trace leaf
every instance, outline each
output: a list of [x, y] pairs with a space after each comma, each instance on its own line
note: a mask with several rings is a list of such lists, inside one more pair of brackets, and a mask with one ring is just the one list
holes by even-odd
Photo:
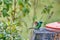
[[23, 13], [29, 13], [29, 9], [27, 8], [23, 8]]
[[43, 9], [42, 13], [46, 13], [46, 9]]
[[6, 33], [10, 34], [11, 33], [11, 29], [12, 28], [8, 27], [7, 26]]
[[9, 16], [8, 12], [7, 14], [8, 10], [5, 8], [4, 7], [2, 11], [3, 17]]
[[17, 21], [16, 24], [18, 26], [22, 26], [21, 22], [19, 21]]
[[10, 8], [12, 4], [12, 0], [5, 0], [3, 1], [6, 6], [7, 10], [9, 10], [9, 6]]
[[47, 13], [51, 12], [50, 11], [49, 7], [47, 10]]
[[1, 32], [0, 34], [0, 38], [3, 38], [4, 36]]
[[22, 5], [20, 5], [20, 10], [22, 10], [24, 6]]
[[4, 29], [8, 28], [7, 27], [7, 24], [4, 22]]
[[16, 30], [16, 26], [14, 25], [10, 25], [12, 26], [8, 26], [6, 30], [7, 33], [14, 33], [18, 30]]
[[50, 4], [47, 8], [47, 13], [50, 13], [52, 7], [53, 8], [52, 4], [51, 6]]
[[22, 0], [18, 0], [18, 4], [21, 5], [23, 5], [23, 1]]
[[25, 0], [25, 3], [28, 3], [29, 0]]
[[23, 16], [27, 16], [25, 15], [29, 14], [29, 9], [25, 7], [24, 7], [22, 11], [23, 12]]
[[6, 5], [6, 8], [9, 12], [9, 5]]
[[0, 0], [0, 6], [2, 4], [2, 0]]
[[53, 8], [53, 6], [51, 5], [47, 6], [46, 5], [42, 12], [44, 13], [48, 12], [46, 13], [50, 13], [51, 8]]
[[53, 8], [53, 6], [51, 5], [47, 6], [50, 8]]
[[4, 0], [4, 4], [9, 5], [13, 4], [12, 3], [12, 0]]
[[6, 8], [9, 12], [9, 7], [11, 7], [12, 3], [12, 1], [10, 0], [4, 0], [4, 4], [6, 5]]
[[28, 4], [31, 8], [31, 3], [29, 2], [28, 3]]
[[36, 14], [33, 18], [33, 20], [34, 22], [36, 18], [37, 20], [37, 18]]

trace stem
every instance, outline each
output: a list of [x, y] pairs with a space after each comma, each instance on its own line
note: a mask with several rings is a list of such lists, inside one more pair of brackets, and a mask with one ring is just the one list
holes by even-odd
[[14, 4], [12, 5], [14, 5], [14, 9], [12, 15], [12, 19], [14, 23], [15, 18], [16, 8], [16, 0], [14, 0]]
[[[48, 20], [53, 16], [53, 13], [54, 15], [53, 11], [47, 15], [47, 17], [44, 22], [47, 22], [45, 21]], [[46, 23], [43, 24], [45, 25]]]
[[34, 21], [37, 19], [33, 18], [36, 16], [36, 12], [37, 4], [37, 0], [34, 0], [34, 13], [33, 17], [32, 28], [34, 23]]
[[[34, 23], [36, 19], [37, 18], [33, 18], [36, 16], [36, 7], [37, 9], [38, 0], [34, 0], [34, 13], [33, 17], [32, 28], [34, 25]], [[32, 38], [34, 34], [33, 33], [33, 29], [30, 34], [31, 34], [31, 36], [30, 40], [32, 40]]]
[[[14, 10], [13, 8], [13, 12], [12, 14], [11, 12], [13, 23], [15, 19], [16, 7], [16, 0], [13, 0], [13, 4]], [[10, 29], [10, 36], [12, 34]], [[11, 40], [15, 39], [11, 37]], [[11, 30], [11, 27], [10, 28]]]

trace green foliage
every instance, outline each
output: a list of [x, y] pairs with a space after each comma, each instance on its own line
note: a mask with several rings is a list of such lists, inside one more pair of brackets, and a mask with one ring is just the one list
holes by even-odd
[[18, 0], [18, 3], [20, 7], [20, 9], [25, 17], [29, 12], [30, 10], [29, 11], [30, 7], [29, 9], [30, 5], [30, 4], [28, 0]]
[[52, 5], [48, 5], [47, 7], [46, 5], [42, 12], [44, 13], [48, 13], [49, 14], [51, 10], [52, 7], [53, 9], [53, 6]]
[[23, 5], [23, 0], [18, 0], [18, 4], [20, 5]]
[[6, 8], [9, 12], [9, 7], [11, 6], [7, 5], [6, 4]]
[[34, 22], [36, 18], [37, 20], [37, 16], [34, 16], [33, 19]]
[[45, 18], [44, 25], [48, 24], [47, 23], [46, 19], [47, 20], [50, 19], [53, 14], [53, 11], [51, 11], [53, 7], [52, 5], [47, 5], [49, 6], [45, 6], [42, 12], [43, 13], [47, 13], [49, 15], [45, 15], [48, 17]]
[[[16, 28], [16, 26], [15, 28], [13, 24], [10, 28], [5, 22], [0, 22], [0, 39], [7, 40], [11, 40], [11, 36], [14, 40], [22, 40], [21, 36], [18, 32]], [[6, 27], [6, 28], [5, 29], [5, 27]]]
[[2, 4], [2, 0], [0, 0], [0, 6]]
[[3, 38], [4, 35], [1, 33], [0, 34], [0, 38]]
[[10, 8], [12, 4], [12, 0], [4, 0], [4, 4], [5, 4], [7, 9], [9, 10], [9, 6]]
[[23, 12], [24, 14], [22, 15], [26, 16], [29, 12], [29, 9], [25, 8], [23, 8]]
[[9, 5], [13, 4], [12, 3], [12, 0], [4, 0], [4, 4]]
[[8, 10], [5, 8], [4, 7], [2, 11], [3, 17], [9, 16], [8, 12], [7, 14]]
[[[13, 1], [13, 0], [3, 0], [3, 6], [2, 6], [2, 9], [1, 12], [4, 20], [2, 20], [2, 22], [0, 23], [0, 39], [3, 39], [3, 40], [24, 40], [22, 39], [23, 37], [22, 38], [20, 34], [21, 32], [20, 31], [23, 31], [21, 30], [22, 28], [21, 26], [22, 26], [22, 24], [23, 22], [21, 21], [26, 15], [29, 14], [30, 10], [29, 9], [30, 9], [30, 4], [29, 3], [28, 0], [26, 0], [24, 1], [24, 0], [17, 0], [17, 1], [16, 0]], [[19, 6], [20, 7], [19, 13], [16, 12], [17, 9], [19, 8], [16, 8], [17, 2], [18, 2], [18, 6], [17, 7]], [[0, 0], [0, 4], [2, 4], [2, 0]], [[22, 16], [18, 14], [21, 14], [20, 12], [22, 12]], [[19, 31], [17, 28], [21, 27]], [[15, 18], [13, 22], [13, 18]], [[17, 15], [18, 17], [14, 16]], [[13, 4], [15, 2], [16, 4]], [[5, 18], [7, 21], [5, 21]], [[24, 16], [24, 17], [21, 17]], [[12, 9], [12, 8], [14, 8]], [[26, 23], [24, 22], [26, 24]], [[18, 26], [20, 26], [18, 27]], [[16, 1], [16, 2], [15, 1]], [[19, 16], [18, 15], [19, 15]]]
[[28, 3], [29, 0], [25, 0], [25, 3]]

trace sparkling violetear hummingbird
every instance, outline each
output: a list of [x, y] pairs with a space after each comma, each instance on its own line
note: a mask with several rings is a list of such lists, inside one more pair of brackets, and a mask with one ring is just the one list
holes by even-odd
[[43, 22], [41, 21], [37, 22], [35, 22], [36, 27], [35, 28], [35, 29], [39, 29], [42, 25]]

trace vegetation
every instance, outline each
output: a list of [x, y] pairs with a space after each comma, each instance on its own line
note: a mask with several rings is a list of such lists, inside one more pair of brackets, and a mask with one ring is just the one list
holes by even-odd
[[[30, 8], [31, 4], [30, 6], [29, 0], [17, 0], [19, 1], [15, 0], [0, 0], [0, 9], [1, 7], [0, 11], [0, 15], [1, 13], [0, 17], [4, 19], [0, 20], [0, 40], [2, 39], [5, 40], [24, 40], [21, 36], [21, 31], [23, 31], [18, 29], [20, 28], [22, 29], [24, 27], [21, 28], [22, 25], [22, 21], [24, 23], [26, 27], [27, 27], [27, 26], [24, 20], [23, 19], [25, 16], [29, 14]], [[17, 7], [18, 7], [18, 8], [17, 9]], [[18, 10], [18, 11], [17, 12], [17, 10]]]
[[43, 23], [42, 27], [46, 24], [51, 22], [60, 21], [59, 16], [60, 18], [60, 8], [59, 10], [60, 7], [58, 2], [60, 1], [48, 0], [35, 0], [37, 1], [33, 0], [0, 0], [0, 40], [29, 40], [29, 38], [31, 34], [30, 35], [31, 31], [31, 30], [28, 28], [33, 27], [33, 23], [36, 21], [39, 21], [37, 22], [42, 21], [43, 21]]

